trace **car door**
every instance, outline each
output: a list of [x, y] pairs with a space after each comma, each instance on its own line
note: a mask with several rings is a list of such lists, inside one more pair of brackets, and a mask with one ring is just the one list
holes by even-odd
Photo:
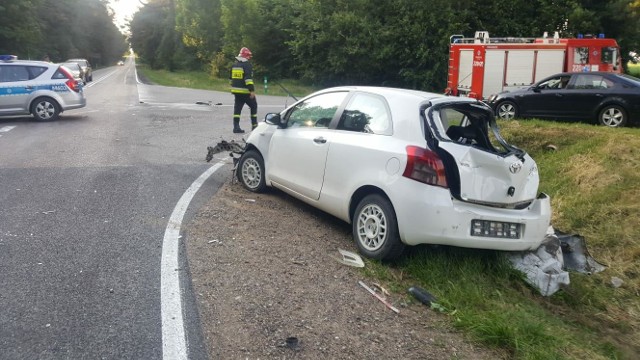
[[573, 74], [573, 79], [569, 87], [566, 92], [563, 102], [566, 107], [570, 110], [570, 114], [572, 118], [576, 118], [588, 120], [595, 118], [597, 110], [602, 101], [611, 94], [615, 85], [613, 81], [606, 79], [602, 74], [586, 73]]
[[0, 113], [15, 113], [27, 111], [29, 96], [34, 89], [29, 79], [29, 73], [26, 66], [15, 64], [0, 65]]
[[[530, 156], [523, 151], [508, 144], [501, 136], [489, 109], [477, 104], [449, 104], [445, 102], [437, 105], [427, 115], [430, 130], [438, 141], [433, 145], [445, 151], [448, 155], [442, 157], [446, 167], [453, 167], [447, 170], [447, 176], [453, 195], [462, 200], [495, 206], [516, 207], [520, 204], [527, 203], [536, 198], [539, 182], [537, 165]], [[448, 135], [452, 133], [451, 127], [460, 127], [456, 133], [465, 135], [462, 139]]]
[[530, 90], [520, 95], [516, 95], [516, 99], [520, 105], [520, 111], [522, 116], [536, 117], [565, 117], [571, 110], [565, 104], [564, 99], [567, 93], [566, 85], [570, 77], [569, 75], [559, 75], [544, 80], [530, 88]]
[[286, 128], [276, 130], [269, 145], [269, 159], [266, 166], [266, 170], [273, 184], [298, 195], [314, 200], [318, 199], [322, 187], [327, 155], [331, 141], [331, 131], [329, 127], [348, 93], [347, 91], [325, 93], [308, 99], [297, 104], [285, 115], [287, 123]]

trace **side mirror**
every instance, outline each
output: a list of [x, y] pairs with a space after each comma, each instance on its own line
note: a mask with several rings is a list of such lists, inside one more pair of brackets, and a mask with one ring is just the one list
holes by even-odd
[[269, 124], [274, 125], [282, 126], [282, 119], [279, 113], [269, 113], [265, 115], [265, 122]]

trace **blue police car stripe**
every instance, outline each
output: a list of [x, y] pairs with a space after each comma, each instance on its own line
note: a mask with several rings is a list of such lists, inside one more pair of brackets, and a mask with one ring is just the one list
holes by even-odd
[[24, 86], [16, 87], [0, 87], [0, 96], [16, 96], [21, 95], [30, 94], [35, 91], [42, 90], [48, 90], [56, 92], [70, 92], [70, 89], [64, 84], [56, 83], [58, 84], [50, 84], [31, 87], [32, 88], [28, 89]]

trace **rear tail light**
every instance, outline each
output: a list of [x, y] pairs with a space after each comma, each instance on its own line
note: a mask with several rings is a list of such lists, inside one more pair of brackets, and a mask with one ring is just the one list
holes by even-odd
[[436, 153], [430, 150], [414, 146], [407, 146], [407, 164], [403, 176], [427, 184], [447, 188], [448, 186], [446, 179], [444, 165], [442, 161]]
[[60, 67], [59, 71], [63, 73], [67, 78], [68, 79], [65, 83], [70, 89], [76, 92], [80, 92], [80, 86], [77, 80], [75, 80], [72, 74], [62, 67]]

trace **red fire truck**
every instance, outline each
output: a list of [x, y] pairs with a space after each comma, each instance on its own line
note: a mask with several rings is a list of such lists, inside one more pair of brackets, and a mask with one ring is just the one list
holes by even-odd
[[490, 38], [487, 31], [477, 31], [474, 38], [465, 38], [461, 35], [452, 35], [450, 43], [449, 68], [446, 95], [465, 96], [481, 99], [487, 98], [493, 94], [530, 85], [546, 77], [560, 72], [603, 71], [620, 73], [622, 69], [619, 47], [615, 39], [605, 38], [603, 33], [596, 37], [588, 35], [575, 38], [560, 38], [557, 31], [552, 38], [545, 33], [542, 38]]

